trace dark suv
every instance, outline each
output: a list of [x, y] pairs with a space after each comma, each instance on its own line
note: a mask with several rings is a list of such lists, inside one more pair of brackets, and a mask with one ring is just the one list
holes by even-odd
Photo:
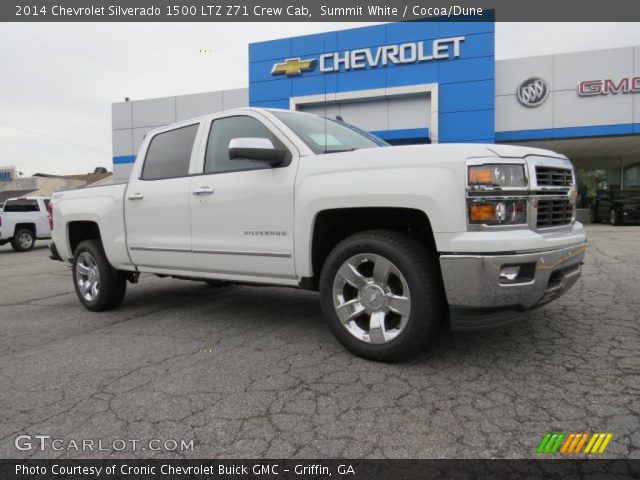
[[591, 207], [591, 219], [593, 223], [607, 220], [613, 225], [618, 225], [628, 222], [640, 222], [640, 189], [630, 189], [628, 190], [622, 190], [606, 192], [597, 196]]

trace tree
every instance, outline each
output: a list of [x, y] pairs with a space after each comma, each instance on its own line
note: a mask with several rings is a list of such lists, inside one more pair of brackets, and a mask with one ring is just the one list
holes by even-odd
[[96, 174], [101, 174], [108, 173], [107, 169], [104, 167], [96, 167], [93, 173]]

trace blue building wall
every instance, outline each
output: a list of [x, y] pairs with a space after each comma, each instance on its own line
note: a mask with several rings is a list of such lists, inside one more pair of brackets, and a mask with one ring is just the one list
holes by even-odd
[[[289, 109], [290, 97], [435, 83], [439, 84], [439, 142], [494, 142], [495, 76], [495, 30], [493, 22], [402, 22], [254, 43], [249, 45], [249, 102], [251, 106]], [[314, 69], [292, 77], [271, 74], [272, 66], [289, 58], [318, 59], [321, 54], [413, 42], [424, 41], [430, 44], [432, 40], [465, 35], [459, 57], [418, 63], [381, 66], [356, 70], [322, 73], [317, 63]]]

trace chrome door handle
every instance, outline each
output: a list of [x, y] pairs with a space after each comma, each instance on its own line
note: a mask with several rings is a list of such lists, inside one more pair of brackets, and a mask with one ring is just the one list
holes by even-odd
[[212, 188], [208, 186], [202, 186], [202, 187], [195, 189], [193, 192], [194, 195], [204, 195], [213, 194], [214, 192], [213, 188]]
[[140, 200], [144, 198], [144, 197], [141, 193], [137, 192], [133, 194], [132, 194], [129, 196], [128, 197], [129, 200]]

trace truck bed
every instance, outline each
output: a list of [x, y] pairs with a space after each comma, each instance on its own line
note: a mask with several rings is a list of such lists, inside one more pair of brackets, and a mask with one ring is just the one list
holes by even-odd
[[[53, 197], [53, 220], [54, 224], [53, 237], [60, 256], [65, 260], [71, 260], [73, 256], [68, 240], [69, 236], [64, 233], [69, 224], [75, 221], [92, 222], [100, 226], [100, 233], [105, 251], [109, 260], [115, 268], [128, 270], [132, 268], [126, 246], [126, 232], [124, 220], [124, 205], [123, 201], [128, 181], [110, 182], [56, 193]], [[65, 224], [61, 223], [64, 218]]]

